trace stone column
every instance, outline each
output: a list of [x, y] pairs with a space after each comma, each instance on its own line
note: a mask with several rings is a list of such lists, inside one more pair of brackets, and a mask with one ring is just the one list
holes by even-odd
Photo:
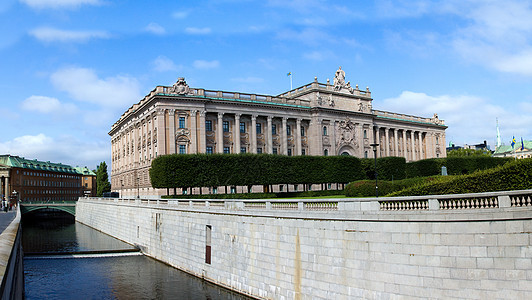
[[398, 151], [398, 134], [397, 129], [394, 128], [393, 130], [394, 132], [394, 153], [393, 155], [397, 157], [399, 156]]
[[169, 153], [171, 154], [176, 153], [176, 149], [175, 130], [175, 109], [170, 109], [169, 112], [169, 117], [168, 115], [169, 120], [168, 125], [169, 123]]
[[216, 132], [216, 152], [219, 153], [223, 153], [223, 149], [224, 145], [223, 140], [223, 113], [219, 112], [218, 111], [218, 116]]
[[233, 137], [234, 153], [238, 154], [239, 153], [240, 153], [240, 114], [236, 113], [235, 115], [233, 133]]
[[255, 114], [251, 116], [251, 121], [250, 138], [250, 152], [253, 153], [257, 153], [257, 145], [256, 122], [257, 114], [256, 116]]
[[309, 155], [312, 155], [319, 156], [323, 155], [322, 150], [323, 152], [322, 141], [322, 134], [320, 126], [321, 126], [321, 120], [316, 117], [313, 116], [310, 121], [309, 124], [309, 133], [307, 137], [307, 138], [309, 145]]
[[266, 130], [265, 135], [264, 134], [266, 140], [265, 143], [266, 147], [266, 151], [265, 152], [272, 155], [273, 151], [272, 149], [273, 147], [272, 125], [272, 121], [273, 117], [271, 116], [267, 116], [267, 126]]
[[407, 145], [406, 130], [404, 129], [402, 130], [403, 144], [403, 157], [408, 161], [407, 149]]
[[423, 132], [419, 131], [421, 132], [418, 132], [419, 140], [419, 160], [424, 159], [423, 146]]
[[5, 183], [5, 193], [6, 199], [9, 199], [10, 191], [9, 186], [10, 188], [9, 182], [10, 184], [10, 177], [5, 177], [6, 182]]
[[190, 115], [190, 148], [188, 153], [189, 153], [193, 154], [198, 153], [197, 136], [198, 136], [197, 131], [197, 110], [191, 110]]
[[[374, 143], [379, 144], [380, 144], [377, 149], [378, 150], [377, 153], [382, 151], [382, 143], [380, 143], [380, 128], [378, 126], [374, 126], [375, 130], [374, 129], [375, 133], [374, 138]], [[373, 151], [374, 156], [372, 157], [375, 158], [375, 156], [376, 152]], [[378, 158], [378, 155], [377, 156]]]
[[199, 114], [200, 117], [199, 122], [199, 135], [198, 133], [199, 141], [199, 146], [198, 153], [206, 153], [206, 130], [205, 126], [206, 120], [206, 111], [200, 111]]
[[329, 155], [335, 156], [333, 155], [338, 155], [338, 149], [336, 149], [336, 131], [337, 121], [334, 119], [332, 119], [330, 125], [330, 131], [329, 135], [330, 137], [329, 141], [331, 146]]
[[386, 157], [390, 156], [390, 151], [389, 132], [389, 128], [384, 128], [385, 134], [385, 142], [384, 140], [385, 148], [384, 146], [385, 151], [385, 155]]
[[414, 130], [411, 130], [411, 145], [412, 149], [411, 153], [412, 155], [411, 154], [412, 158], [411, 156], [412, 161], [414, 161], [416, 160], [415, 141], [415, 134]]
[[[165, 136], [166, 138], [165, 117], [165, 110], [163, 109], [158, 109], [157, 112], [157, 141], [158, 153], [159, 155], [163, 155], [167, 154], [166, 151], [166, 143]], [[141, 155], [140, 153], [137, 162], [140, 162]], [[138, 146], [137, 144], [137, 149], [134, 150], [138, 152]], [[140, 127], [140, 123], [138, 123], [139, 125]], [[137, 141], [138, 143], [138, 138]]]
[[288, 118], [284, 117], [282, 119], [282, 131], [281, 138], [282, 136], [281, 143], [281, 153], [284, 155], [288, 155], [288, 144], [287, 125], [287, 119]]
[[295, 155], [301, 155], [302, 153], [301, 148], [302, 150], [301, 143], [301, 119], [297, 118], [296, 121], [295, 143]]

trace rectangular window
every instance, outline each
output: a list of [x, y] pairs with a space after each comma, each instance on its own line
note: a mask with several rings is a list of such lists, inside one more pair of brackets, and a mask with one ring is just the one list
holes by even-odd
[[276, 135], [277, 134], [276, 125], [277, 124], [272, 124], [272, 135]]
[[257, 123], [256, 126], [256, 132], [257, 134], [261, 134], [262, 132], [262, 130], [261, 123]]
[[213, 121], [209, 120], [204, 121], [207, 123], [205, 123], [206, 129], [204, 130], [208, 131], [212, 131], [212, 122]]
[[240, 131], [241, 133], [245, 133], [246, 131], [246, 129], [245, 122], [240, 122]]
[[230, 152], [230, 147], [223, 147], [223, 153], [225, 154], [229, 154]]
[[292, 156], [292, 149], [288, 149], [287, 152], [288, 156]]
[[258, 148], [257, 149], [257, 153], [260, 154], [262, 153], [262, 148], [260, 147]]
[[212, 154], [213, 152], [213, 147], [211, 146], [207, 146], [206, 149], [206, 153], [208, 154]]
[[273, 154], [277, 154], [277, 152], [278, 152], [276, 147], [275, 147], [271, 150], [273, 150]]
[[185, 117], [179, 117], [179, 127], [180, 129], [185, 128], [186, 128], [185, 125]]
[[186, 145], [179, 145], [179, 154], [186, 154]]
[[302, 125], [301, 130], [301, 135], [302, 137], [305, 136], [305, 129]]
[[241, 153], [246, 153], [246, 147], [241, 147], [240, 150]]
[[223, 121], [223, 132], [229, 132], [229, 121]]
[[287, 135], [290, 136], [291, 134], [291, 126], [289, 125], [287, 125]]

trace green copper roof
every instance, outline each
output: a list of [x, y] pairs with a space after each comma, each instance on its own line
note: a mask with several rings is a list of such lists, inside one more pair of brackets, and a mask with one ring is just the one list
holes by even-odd
[[[518, 142], [517, 139], [513, 148], [511, 145], [502, 145], [496, 148], [494, 154], [513, 153], [514, 150], [518, 152], [521, 151], [522, 145], [520, 139]], [[532, 149], [532, 141], [523, 141], [525, 151], [528, 150]]]
[[96, 175], [93, 171], [86, 167], [76, 167], [75, 170], [79, 173], [85, 176], [96, 176]]
[[54, 163], [41, 161], [35, 160], [37, 159], [32, 160], [17, 156], [5, 155], [0, 155], [0, 165], [4, 165], [4, 166], [20, 168], [34, 170], [55, 172], [73, 174], [78, 174], [83, 175], [83, 174], [71, 166], [59, 163]]

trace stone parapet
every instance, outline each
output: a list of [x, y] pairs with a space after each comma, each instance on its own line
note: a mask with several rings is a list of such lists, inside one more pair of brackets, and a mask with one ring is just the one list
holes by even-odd
[[[435, 299], [461, 298], [466, 299], [504, 298], [521, 299], [532, 298], [532, 215], [531, 190], [475, 194], [396, 198], [260, 200], [121, 199], [79, 198], [76, 220], [127, 242], [138, 245], [145, 254], [209, 281], [242, 293], [265, 299], [380, 299], [384, 298]], [[390, 210], [384, 203], [407, 203]], [[444, 203], [458, 202], [446, 208]], [[418, 203], [428, 201], [427, 207]], [[210, 260], [206, 261], [207, 250]]]

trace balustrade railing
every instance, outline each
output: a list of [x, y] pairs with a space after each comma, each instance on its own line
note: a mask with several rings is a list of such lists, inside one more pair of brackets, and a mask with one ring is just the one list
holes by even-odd
[[420, 211], [443, 210], [473, 210], [528, 207], [532, 207], [532, 190], [522, 190], [520, 191], [509, 191], [469, 194], [416, 196], [406, 197], [356, 198], [312, 199], [248, 199], [244, 200], [232, 199], [173, 199], [119, 198], [79, 198], [84, 200], [111, 201], [119, 203], [142, 205], [154, 205], [173, 206], [190, 209], [244, 210], [307, 211], [321, 211], [325, 212], [346, 211]]

